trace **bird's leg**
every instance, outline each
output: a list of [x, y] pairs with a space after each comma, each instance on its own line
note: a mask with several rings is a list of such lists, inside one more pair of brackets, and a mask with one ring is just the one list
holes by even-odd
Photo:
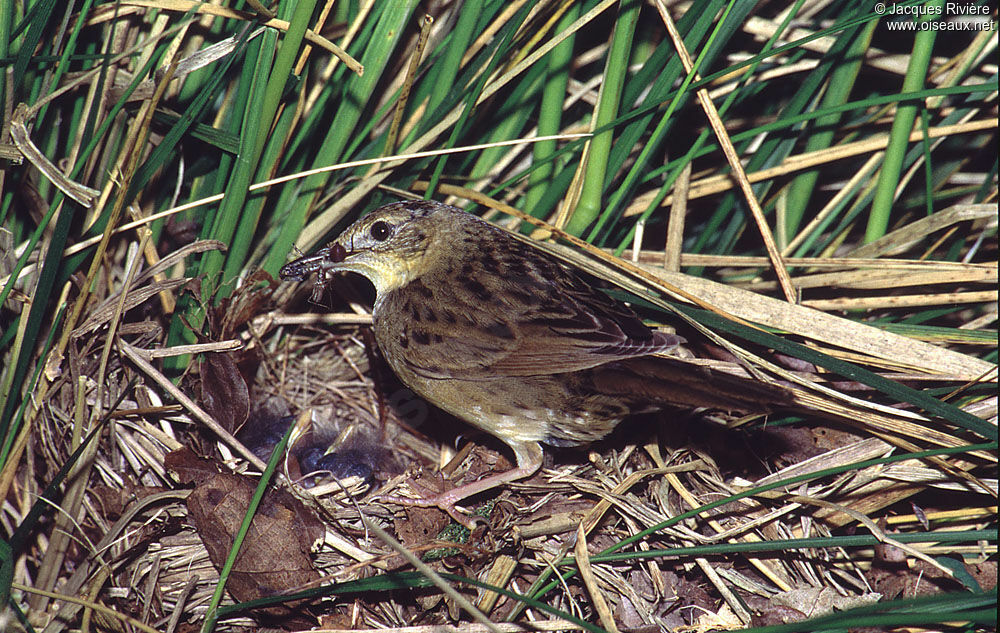
[[509, 482], [529, 477], [539, 470], [542, 464], [543, 451], [537, 442], [518, 442], [509, 444], [516, 454], [517, 466], [511, 470], [491, 475], [479, 480], [456, 487], [446, 492], [428, 496], [427, 491], [420, 490], [422, 497], [416, 499], [394, 496], [378, 496], [381, 501], [410, 507], [438, 507], [458, 522], [471, 530], [475, 526], [476, 518], [462, 513], [456, 504], [460, 501]]

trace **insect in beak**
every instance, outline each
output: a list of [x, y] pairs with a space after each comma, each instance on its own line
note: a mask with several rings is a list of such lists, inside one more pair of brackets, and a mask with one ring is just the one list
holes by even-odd
[[[308, 275], [321, 269], [323, 263], [328, 257], [330, 250], [329, 248], [322, 248], [313, 255], [297, 259], [284, 265], [279, 271], [279, 276], [282, 280], [303, 281]], [[337, 254], [344, 253], [344, 248], [337, 245], [340, 249]], [[343, 257], [341, 259], [335, 261], [342, 261]]]

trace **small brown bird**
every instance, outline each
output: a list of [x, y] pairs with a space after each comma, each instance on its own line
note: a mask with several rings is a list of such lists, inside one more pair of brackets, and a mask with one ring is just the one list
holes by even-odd
[[729, 411], [765, 411], [768, 391], [730, 375], [714, 376], [676, 360], [658, 356], [686, 342], [679, 336], [651, 330], [628, 307], [591, 286], [577, 274], [499, 228], [457, 208], [434, 202], [412, 201], [385, 205], [348, 227], [335, 241], [311, 256], [288, 263], [280, 271], [281, 278], [299, 280], [316, 271], [318, 285], [325, 285], [338, 272], [355, 272], [371, 280], [377, 293], [373, 313], [375, 338], [386, 359], [401, 381], [429, 402], [504, 441], [515, 453], [518, 467], [412, 503], [439, 507], [456, 517], [454, 504], [474, 494], [535, 473], [542, 465], [541, 443], [557, 446], [581, 445], [603, 438], [628, 414], [665, 408], [705, 408]]

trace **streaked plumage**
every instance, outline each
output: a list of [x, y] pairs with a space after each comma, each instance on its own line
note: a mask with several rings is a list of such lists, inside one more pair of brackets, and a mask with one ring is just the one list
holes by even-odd
[[319, 285], [326, 285], [335, 273], [348, 271], [364, 275], [375, 285], [377, 295], [373, 312], [375, 338], [390, 366], [404, 383], [429, 402], [507, 442], [516, 455], [518, 468], [471, 483], [419, 504], [439, 506], [453, 513], [454, 504], [468, 496], [535, 472], [542, 463], [541, 443], [561, 446], [583, 444], [602, 438], [629, 414], [663, 407], [704, 407], [734, 411], [761, 408], [761, 394], [739, 383], [725, 395], [706, 383], [707, 375], [673, 359], [658, 357], [685, 342], [681, 337], [649, 329], [628, 307], [591, 286], [576, 273], [494, 226], [462, 210], [435, 202], [413, 201], [385, 205], [347, 228], [335, 241], [314, 255], [291, 262], [280, 270], [282, 279], [300, 279], [316, 271]]

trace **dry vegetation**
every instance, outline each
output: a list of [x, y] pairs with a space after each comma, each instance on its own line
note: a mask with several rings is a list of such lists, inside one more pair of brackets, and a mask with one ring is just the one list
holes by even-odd
[[[990, 29], [896, 34], [869, 7], [843, 3], [736, 3], [724, 20], [725, 2], [323, 2], [275, 3], [280, 25], [255, 1], [236, 11], [176, 0], [61, 3], [38, 0], [0, 8], [3, 128], [0, 132], [0, 499], [0, 630], [243, 630], [264, 625], [290, 629], [501, 630], [703, 631], [773, 625], [772, 631], [858, 628], [995, 629], [997, 560], [997, 85], [995, 7]], [[307, 252], [379, 203], [427, 192], [536, 238], [538, 246], [616, 287], [652, 322], [683, 328], [688, 339], [726, 348], [762, 376], [800, 382], [816, 415], [742, 420], [729, 428], [698, 412], [641, 416], [587, 451], [550, 450], [542, 473], [482, 500], [483, 525], [469, 535], [440, 511], [379, 504], [375, 493], [449, 485], [509, 466], [504, 446], [419, 401], [391, 375], [367, 337], [371, 291], [355, 278], [315, 295], [308, 284], [279, 284], [271, 278], [295, 247]], [[220, 573], [260, 481], [271, 482], [222, 592]], [[689, 76], [668, 28], [674, 21], [699, 69]], [[266, 460], [292, 426], [287, 458]], [[561, 140], [461, 148], [559, 134]], [[320, 476], [303, 475], [328, 447]], [[267, 605], [230, 605], [270, 596]]]

